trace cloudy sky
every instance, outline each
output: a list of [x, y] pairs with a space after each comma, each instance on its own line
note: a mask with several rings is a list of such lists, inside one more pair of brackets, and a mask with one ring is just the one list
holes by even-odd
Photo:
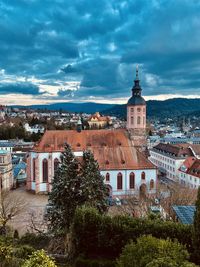
[[0, 0], [0, 91], [1, 103], [10, 104], [27, 104], [71, 101], [75, 102], [90, 101], [112, 103], [124, 103], [130, 95], [135, 73], [136, 64], [139, 64], [140, 76], [143, 93], [146, 99], [163, 99], [180, 96], [187, 97], [200, 97], [200, 0], [194, 0], [46, 0]]

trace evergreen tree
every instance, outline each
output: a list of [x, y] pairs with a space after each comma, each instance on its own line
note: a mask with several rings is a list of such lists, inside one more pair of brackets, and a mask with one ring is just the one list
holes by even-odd
[[84, 204], [93, 207], [97, 208], [100, 212], [103, 212], [107, 210], [106, 199], [107, 195], [107, 191], [106, 187], [104, 183], [104, 178], [101, 174], [100, 172], [98, 163], [94, 158], [93, 154], [89, 151], [85, 151], [83, 154], [83, 162], [81, 168], [81, 177], [82, 175], [81, 183], [81, 187], [83, 198]]
[[75, 157], [71, 150], [70, 146], [67, 143], [61, 157], [61, 163], [55, 174], [54, 178], [52, 182], [52, 189], [49, 195], [49, 203], [48, 214], [49, 226], [50, 230], [57, 231], [64, 231], [68, 230], [71, 223], [77, 206], [82, 203], [82, 199], [80, 189], [80, 177], [78, 171], [78, 162]]
[[199, 186], [198, 192], [196, 204], [196, 210], [194, 216], [193, 233], [193, 239], [194, 255], [194, 259], [196, 263], [200, 264], [200, 188]]
[[80, 167], [80, 165], [74, 155], [69, 145], [66, 145], [63, 153], [61, 159], [61, 163], [55, 174], [54, 178], [52, 182], [52, 189], [49, 195], [48, 217], [50, 230], [56, 231], [67, 232], [72, 222], [75, 212], [76, 208], [81, 206], [86, 205], [98, 208], [100, 212], [106, 211], [107, 207], [106, 202], [106, 196], [107, 192], [103, 177], [100, 173], [98, 164], [96, 160], [95, 161], [92, 152], [83, 152], [83, 162]]

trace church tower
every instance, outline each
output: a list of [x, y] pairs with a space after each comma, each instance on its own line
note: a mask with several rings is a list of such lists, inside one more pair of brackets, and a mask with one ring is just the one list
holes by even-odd
[[134, 81], [134, 85], [132, 89], [132, 95], [127, 104], [127, 130], [129, 131], [130, 137], [133, 142], [135, 146], [145, 146], [146, 142], [146, 103], [144, 99], [141, 95], [142, 90], [140, 86], [140, 82], [138, 74], [138, 65], [136, 68], [136, 77]]

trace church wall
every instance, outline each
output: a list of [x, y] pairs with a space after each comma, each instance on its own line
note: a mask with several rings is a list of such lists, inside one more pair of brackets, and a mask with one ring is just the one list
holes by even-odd
[[[156, 188], [156, 178], [157, 176], [156, 169], [147, 169], [143, 170], [102, 170], [101, 173], [104, 177], [108, 171], [110, 175], [110, 182], [105, 182], [105, 184], [110, 185], [112, 189], [112, 195], [119, 196], [131, 193], [138, 194], [140, 189], [141, 184], [145, 183], [147, 185], [147, 189], [149, 189], [151, 179], [153, 179]], [[26, 188], [35, 191], [36, 193], [43, 192], [47, 192], [51, 190], [49, 183], [50, 183], [53, 178], [54, 174], [54, 161], [56, 158], [60, 159], [60, 152], [50, 153], [37, 153], [31, 152], [30, 156], [31, 160], [29, 162], [31, 165], [31, 188]], [[43, 183], [43, 178], [42, 163], [44, 159], [47, 159], [49, 168], [48, 171], [48, 182]], [[135, 175], [135, 189], [130, 190], [129, 185], [129, 176], [132, 171]], [[123, 179], [122, 178], [123, 183], [122, 190], [117, 190], [117, 176], [119, 172], [121, 172]], [[36, 179], [34, 183], [33, 179], [33, 157], [39, 162], [35, 165], [38, 170], [36, 172]], [[144, 170], [146, 175], [145, 180], [141, 180], [141, 175]], [[148, 191], [148, 193], [155, 193], [155, 188], [154, 190]]]
[[[151, 188], [150, 187], [150, 182], [153, 178], [155, 186], [154, 188], [156, 188], [156, 183], [157, 173], [156, 169], [148, 169], [144, 170], [105, 170], [101, 171], [101, 174], [105, 177], [107, 172], [108, 173], [110, 174], [110, 182], [106, 182], [104, 183], [111, 186], [113, 195], [119, 196], [122, 195], [131, 193], [138, 194], [140, 189], [140, 187], [143, 183], [147, 185], [147, 189]], [[117, 190], [117, 176], [119, 172], [122, 174], [123, 180], [123, 189], [121, 190]], [[130, 174], [133, 172], [135, 175], [135, 189], [130, 189], [129, 184], [130, 178]], [[145, 172], [146, 176], [145, 180], [142, 180], [141, 177], [142, 172]], [[147, 192], [151, 193], [155, 193], [155, 190], [150, 190]]]

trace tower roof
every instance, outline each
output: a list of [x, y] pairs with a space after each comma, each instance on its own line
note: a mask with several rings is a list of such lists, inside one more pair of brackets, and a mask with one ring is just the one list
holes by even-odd
[[138, 66], [137, 64], [136, 71], [136, 77], [134, 81], [134, 85], [132, 89], [132, 96], [128, 101], [127, 105], [146, 105], [146, 103], [144, 99], [141, 95], [142, 88], [140, 86], [139, 73]]

